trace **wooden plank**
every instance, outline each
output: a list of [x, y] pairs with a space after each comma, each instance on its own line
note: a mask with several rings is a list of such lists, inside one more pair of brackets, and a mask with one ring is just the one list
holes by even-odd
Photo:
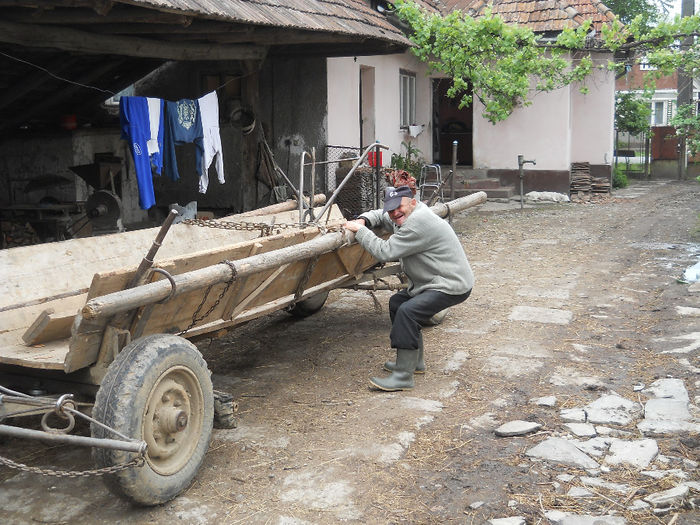
[[[0, 309], [12, 305], [34, 301], [44, 302], [46, 298], [94, 287], [93, 275], [128, 268], [135, 269], [148, 251], [160, 227], [93, 237], [74, 239], [58, 242], [0, 250], [0, 266], [3, 270], [3, 277], [0, 281]], [[190, 253], [211, 251], [227, 246], [259, 238], [259, 231], [241, 231], [176, 224], [169, 231], [158, 253], [155, 264], [178, 258]], [[234, 221], [245, 220], [255, 222], [295, 223], [298, 219], [298, 210], [288, 210], [253, 217], [236, 215], [225, 217], [220, 221]], [[25, 327], [34, 321], [35, 315]], [[90, 297], [96, 296], [94, 290]]]
[[55, 340], [68, 338], [71, 334], [71, 327], [75, 318], [75, 314], [56, 315], [53, 309], [46, 309], [38, 316], [36, 320], [27, 330], [23, 335], [22, 338], [27, 345], [33, 345]]
[[[193, 338], [204, 334], [211, 333], [247, 322], [267, 314], [272, 313], [286, 307], [294, 302], [294, 295], [290, 294], [264, 304], [253, 307], [242, 312], [235, 318], [230, 320], [224, 320], [222, 319], [194, 328], [188, 332], [187, 336]], [[346, 282], [353, 279], [346, 275], [308, 289], [300, 299], [302, 300], [323, 291], [327, 291], [343, 285]]]
[[274, 271], [251, 293], [246, 296], [243, 300], [238, 303], [231, 314], [230, 319], [237, 317], [251, 302], [273, 282], [282, 272], [286, 270], [289, 265], [283, 265]]
[[[2, 346], [2, 354], [0, 354], [0, 363], [12, 365], [17, 365], [30, 368], [53, 370], [62, 370], [64, 365], [65, 358], [68, 352], [68, 339], [58, 341], [54, 341], [36, 346], [28, 346], [23, 343], [19, 343]], [[17, 339], [21, 340], [21, 334], [17, 334]]]

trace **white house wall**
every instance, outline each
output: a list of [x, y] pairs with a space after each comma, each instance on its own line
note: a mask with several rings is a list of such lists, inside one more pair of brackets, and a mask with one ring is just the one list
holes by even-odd
[[[390, 151], [383, 154], [383, 165], [389, 166], [391, 153], [403, 153], [401, 142], [410, 140], [412, 145], [418, 148], [426, 158], [430, 158], [432, 149], [432, 124], [431, 119], [432, 97], [432, 81], [426, 74], [426, 67], [409, 53], [391, 55], [338, 58], [329, 58], [327, 62], [328, 80], [328, 145], [360, 147], [359, 91], [360, 79], [360, 70], [363, 66], [375, 68], [375, 138], [390, 147]], [[400, 129], [400, 119], [399, 72], [401, 68], [416, 73], [416, 123], [424, 126], [422, 132], [415, 138], [410, 137], [406, 130]]]
[[517, 158], [520, 153], [528, 160], [536, 160], [536, 166], [527, 165], [527, 169], [548, 170], [569, 170], [571, 122], [570, 108], [571, 98], [568, 87], [547, 93], [536, 93], [532, 99], [532, 106], [516, 108], [506, 120], [493, 124], [483, 117], [484, 106], [479, 102], [475, 102], [473, 127], [475, 140], [473, 144], [474, 154], [474, 167], [481, 169], [518, 169]]
[[[613, 159], [614, 131], [615, 79], [614, 73], [607, 69], [607, 57], [594, 59], [595, 66], [602, 66], [594, 69], [593, 73], [586, 79], [584, 85], [590, 90], [586, 95], [580, 92], [580, 84], [574, 84], [570, 86], [572, 103], [572, 127], [571, 162], [588, 162], [592, 164], [611, 164]], [[609, 111], [602, 111], [605, 107]]]

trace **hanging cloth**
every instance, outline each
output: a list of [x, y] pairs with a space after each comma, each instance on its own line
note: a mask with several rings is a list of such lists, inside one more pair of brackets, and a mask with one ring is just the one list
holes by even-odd
[[163, 162], [162, 160], [163, 138], [164, 124], [163, 126], [164, 110], [164, 100], [157, 98], [147, 97], [149, 115], [150, 131], [150, 138], [147, 143], [149, 157], [153, 168], [159, 176], [162, 171]]
[[201, 170], [203, 153], [203, 138], [202, 123], [198, 101], [190, 99], [182, 99], [175, 102], [165, 101], [165, 117], [164, 121], [165, 127], [163, 137], [163, 167], [165, 175], [174, 181], [180, 179], [175, 152], [175, 146], [187, 143], [194, 143], [196, 147], [195, 158], [195, 164], [198, 168], [198, 175]]
[[219, 121], [219, 107], [217, 93], [214, 91], [198, 99], [201, 117], [203, 132], [203, 159], [199, 181], [199, 193], [206, 193], [208, 188], [209, 180], [208, 169], [216, 157], [216, 169], [219, 183], [225, 183], [222, 145], [220, 136]]
[[139, 204], [142, 209], [148, 209], [155, 204], [151, 166], [149, 155], [148, 143], [151, 138], [151, 125], [149, 115], [149, 106], [145, 97], [134, 97], [122, 96], [119, 101], [121, 137], [129, 142], [129, 147], [133, 157], [139, 193]]

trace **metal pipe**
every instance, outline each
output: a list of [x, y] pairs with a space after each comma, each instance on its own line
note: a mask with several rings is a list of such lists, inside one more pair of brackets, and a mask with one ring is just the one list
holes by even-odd
[[[299, 225], [303, 224], [303, 214], [304, 204], [305, 204], [303, 195], [304, 181], [304, 159], [306, 155], [313, 159], [311, 155], [307, 151], [302, 151], [300, 158], [300, 171], [299, 192], [298, 196], [299, 218]], [[313, 190], [312, 193], [313, 196]]]
[[455, 196], [454, 181], [454, 174], [456, 174], [457, 160], [458, 140], [454, 140], [452, 144], [452, 170], [453, 176], [450, 182], [450, 200], [454, 200]]
[[[316, 157], [316, 149], [313, 145], [311, 153], [312, 160], [311, 173], [311, 189], [310, 194], [312, 197], [315, 193], [315, 179]], [[313, 205], [309, 202], [309, 209], [313, 210]], [[311, 211], [310, 214], [310, 219], [313, 220], [313, 212]]]
[[536, 165], [536, 160], [524, 160], [524, 155], [518, 155], [518, 164], [520, 183], [520, 206], [522, 210], [524, 207], [524, 170], [523, 168], [524, 164], [529, 163]]
[[358, 159], [343, 180], [337, 187], [320, 213], [317, 220], [319, 223], [321, 219], [334, 202], [337, 196], [347, 182], [354, 173], [361, 163], [367, 156], [368, 153], [374, 148], [389, 149], [389, 147], [378, 142], [367, 147], [363, 153]]
[[38, 439], [55, 443], [59, 443], [127, 451], [142, 454], [146, 453], [147, 444], [143, 441], [135, 441], [131, 442], [109, 439], [96, 438], [66, 434], [52, 434], [37, 430], [28, 429], [0, 424], [0, 435], [4, 435], [12, 437], [21, 438]]
[[[375, 157], [374, 161], [375, 165], [375, 196], [374, 200], [375, 208], [379, 208], [380, 198], [380, 181], [379, 177], [380, 173], [380, 164], [379, 162], [380, 150], [379, 146], [375, 146]], [[378, 144], [378, 141], [375, 142]]]

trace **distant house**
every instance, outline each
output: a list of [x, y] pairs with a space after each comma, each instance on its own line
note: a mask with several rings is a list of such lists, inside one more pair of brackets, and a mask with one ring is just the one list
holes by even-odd
[[[650, 126], [653, 132], [650, 141], [649, 161], [658, 165], [664, 161], [678, 162], [678, 141], [675, 136], [675, 128], [670, 125], [670, 121], [677, 111], [678, 83], [678, 76], [675, 72], [671, 75], [664, 76], [654, 80], [655, 91], [650, 102]], [[653, 68], [643, 61], [634, 65], [623, 75], [616, 80], [616, 91], [622, 93], [636, 93], [640, 95], [644, 92], [644, 86]], [[700, 82], [694, 78], [693, 85], [692, 99], [700, 110]], [[678, 172], [674, 166], [669, 166], [670, 173], [674, 175]], [[655, 171], [660, 173], [664, 170], [657, 166]]]
[[[506, 121], [493, 125], [482, 117], [484, 107], [478, 102], [465, 109], [458, 109], [456, 101], [446, 97], [447, 80], [435, 75], [427, 75], [425, 67], [409, 51], [399, 54], [376, 56], [361, 55], [328, 59], [328, 140], [330, 144], [365, 145], [377, 140], [384, 142], [394, 151], [401, 151], [401, 143], [408, 141], [420, 150], [427, 163], [450, 164], [453, 140], [458, 142], [457, 160], [460, 165], [471, 169], [471, 175], [499, 180], [505, 186], [519, 181], [517, 159], [520, 154], [537, 162], [536, 166], [528, 165], [524, 191], [547, 190], [568, 193], [572, 163], [587, 163], [593, 176], [609, 178], [613, 157], [614, 97], [615, 87], [614, 76], [604, 68], [598, 69], [586, 83], [590, 93], [581, 94], [576, 84], [552, 92], [535, 94], [531, 106], [516, 109]], [[592, 19], [596, 29], [612, 19], [612, 13], [605, 5], [594, 0], [584, 1], [564, 1], [558, 2], [534, 1], [528, 2], [496, 1], [488, 5], [507, 22], [523, 25], [545, 37], [553, 37], [565, 27], [577, 27], [587, 19]], [[423, 3], [444, 14], [454, 9], [461, 9], [472, 16], [479, 17], [488, 4], [480, 0], [436, 0]], [[590, 50], [595, 64], [605, 65], [612, 57], [610, 53]], [[411, 123], [420, 126], [421, 132], [415, 137], [411, 135]]]

